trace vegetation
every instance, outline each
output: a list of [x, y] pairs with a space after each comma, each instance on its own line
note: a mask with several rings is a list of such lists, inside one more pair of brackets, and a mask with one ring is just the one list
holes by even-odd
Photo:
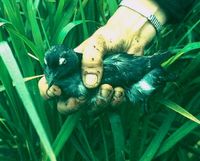
[[74, 47], [89, 36], [99, 27], [104, 24], [117, 8], [118, 0], [62, 0], [58, 1], [52, 0], [0, 0], [0, 7], [0, 117], [0, 160], [5, 161], [44, 161], [48, 160], [55, 161], [80, 161], [84, 160], [89, 161], [120, 161], [124, 160], [131, 161], [148, 161], [152, 160], [173, 161], [195, 161], [200, 160], [200, 134], [199, 122], [200, 116], [200, 48], [200, 19], [200, 2], [197, 0], [192, 10], [181, 23], [166, 26], [161, 33], [146, 49], [146, 54], [152, 54], [159, 50], [172, 50], [176, 52], [175, 56], [170, 60], [163, 64], [168, 70], [180, 74], [175, 83], [168, 83], [166, 87], [160, 89], [152, 96], [145, 105], [148, 111], [144, 112], [144, 103], [137, 104], [134, 107], [127, 104], [115, 109], [108, 108], [107, 111], [97, 116], [88, 116], [87, 114], [79, 112], [69, 116], [60, 115], [57, 111], [55, 102], [51, 101], [46, 102], [40, 97], [37, 86], [38, 76], [43, 73], [42, 69], [44, 52], [52, 45], [62, 43], [69, 47]]

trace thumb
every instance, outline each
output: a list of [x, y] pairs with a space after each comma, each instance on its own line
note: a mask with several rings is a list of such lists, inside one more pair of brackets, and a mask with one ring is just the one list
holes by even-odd
[[84, 85], [89, 88], [93, 88], [97, 87], [100, 83], [102, 77], [103, 69], [103, 57], [105, 50], [106, 46], [105, 44], [105, 40], [103, 36], [97, 32], [96, 32], [88, 39], [87, 44], [85, 47], [83, 51], [82, 68], [82, 77]]

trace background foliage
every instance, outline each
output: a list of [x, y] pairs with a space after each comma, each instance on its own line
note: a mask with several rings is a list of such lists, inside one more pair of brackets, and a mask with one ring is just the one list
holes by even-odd
[[[43, 101], [38, 92], [37, 83], [38, 80], [32, 78], [43, 73], [42, 69], [44, 52], [52, 45], [62, 43], [69, 47], [74, 47], [89, 36], [99, 27], [104, 24], [117, 8], [118, 4], [117, 0], [61, 0], [57, 1], [53, 0], [0, 0], [0, 64], [0, 160], [9, 161], [32, 161], [47, 160], [47, 154], [51, 161], [56, 160], [55, 155], [58, 161], [80, 161], [84, 160], [89, 161], [110, 161], [115, 160], [148, 161], [152, 160], [173, 161], [195, 161], [200, 160], [200, 131], [197, 118], [200, 118], [200, 46], [200, 2], [197, 0], [194, 6], [187, 16], [181, 23], [168, 25], [164, 28], [162, 32], [146, 49], [146, 54], [152, 54], [159, 50], [172, 50], [177, 53], [174, 58], [162, 65], [174, 72], [179, 73], [177, 81], [169, 84], [155, 93], [148, 101], [146, 105], [142, 103], [134, 106], [127, 105], [127, 104], [116, 109], [109, 109], [101, 115], [88, 117], [86, 114], [79, 112], [69, 116], [62, 116], [56, 110], [55, 103], [51, 101], [47, 102]], [[144, 106], [147, 106], [148, 112], [143, 112]]]

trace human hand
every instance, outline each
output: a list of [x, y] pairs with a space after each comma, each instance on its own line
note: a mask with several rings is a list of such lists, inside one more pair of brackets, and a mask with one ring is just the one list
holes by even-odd
[[[76, 52], [83, 53], [82, 68], [82, 75], [83, 81], [86, 87], [91, 88], [97, 87], [100, 83], [103, 71], [102, 64], [102, 59], [103, 55], [109, 52], [126, 52], [129, 54], [142, 55], [145, 47], [152, 39], [155, 36], [156, 32], [153, 26], [148, 22], [146, 18], [134, 11], [128, 8], [124, 7], [119, 7], [115, 14], [110, 18], [106, 25], [98, 29], [91, 37], [86, 40], [75, 49]], [[114, 106], [120, 104], [124, 99], [124, 90], [120, 87], [113, 88], [111, 85], [105, 84], [100, 87], [100, 89], [96, 101], [97, 106], [106, 106], [110, 103]], [[75, 109], [80, 106], [80, 102], [84, 102], [76, 98], [71, 98], [64, 103], [58, 103], [58, 109], [60, 112], [64, 112], [74, 108]], [[162, 12], [158, 16], [162, 23], [166, 22]], [[60, 89], [54, 87], [54, 95], [58, 95]], [[42, 92], [44, 98], [49, 98], [45, 96], [49, 92]], [[161, 11], [158, 9], [158, 14]], [[104, 97], [106, 99], [100, 99]]]
[[[58, 86], [54, 85], [53, 85], [50, 87], [49, 87], [46, 79], [44, 75], [39, 81], [38, 83], [38, 87], [40, 92], [40, 95], [46, 100], [47, 100], [56, 96], [60, 96], [61, 94], [61, 90]], [[67, 100], [65, 101], [67, 102], [58, 101], [57, 104], [57, 109], [60, 113], [64, 113], [68, 112], [66, 113], [72, 112], [78, 109], [78, 105], [82, 105], [80, 104], [82, 103], [80, 99], [75, 98], [71, 98]]]
[[[98, 29], [91, 37], [86, 40], [75, 49], [76, 52], [83, 53], [82, 68], [82, 78], [84, 83], [86, 87], [91, 88], [97, 87], [100, 83], [103, 71], [102, 64], [102, 58], [106, 53], [111, 52], [126, 52], [129, 54], [142, 55], [145, 47], [152, 39], [155, 36], [156, 32], [153, 26], [148, 22], [146, 18], [137, 13], [130, 9], [125, 7], [120, 7], [116, 12], [109, 20], [106, 25]], [[100, 97], [97, 96], [96, 103], [99, 106], [107, 106], [110, 102], [113, 107], [114, 106], [118, 105], [123, 102], [124, 98], [124, 92], [123, 88], [119, 87], [113, 88], [111, 85], [105, 84], [101, 86], [98, 95], [102, 96]], [[158, 9], [159, 16], [158, 16], [162, 23], [166, 22], [165, 21], [165, 15]], [[156, 5], [155, 3], [151, 5]], [[106, 99], [101, 99], [102, 97]]]
[[44, 75], [39, 81], [38, 84], [39, 92], [40, 90], [40, 95], [45, 99], [47, 99], [45, 100], [52, 98], [50, 97], [60, 96], [61, 94], [61, 90], [58, 86], [54, 85], [52, 85], [49, 89], [47, 81]]

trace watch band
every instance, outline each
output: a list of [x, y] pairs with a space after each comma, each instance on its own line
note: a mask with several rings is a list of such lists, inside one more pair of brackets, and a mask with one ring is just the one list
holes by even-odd
[[137, 12], [148, 19], [149, 22], [153, 25], [157, 32], [158, 32], [162, 29], [162, 25], [161, 24], [157, 18], [154, 14], [155, 13], [157, 8], [154, 8], [153, 11], [151, 7], [151, 9], [146, 6], [142, 3], [141, 4], [141, 0], [122, 0], [120, 4], [120, 6], [124, 6], [129, 8]]

